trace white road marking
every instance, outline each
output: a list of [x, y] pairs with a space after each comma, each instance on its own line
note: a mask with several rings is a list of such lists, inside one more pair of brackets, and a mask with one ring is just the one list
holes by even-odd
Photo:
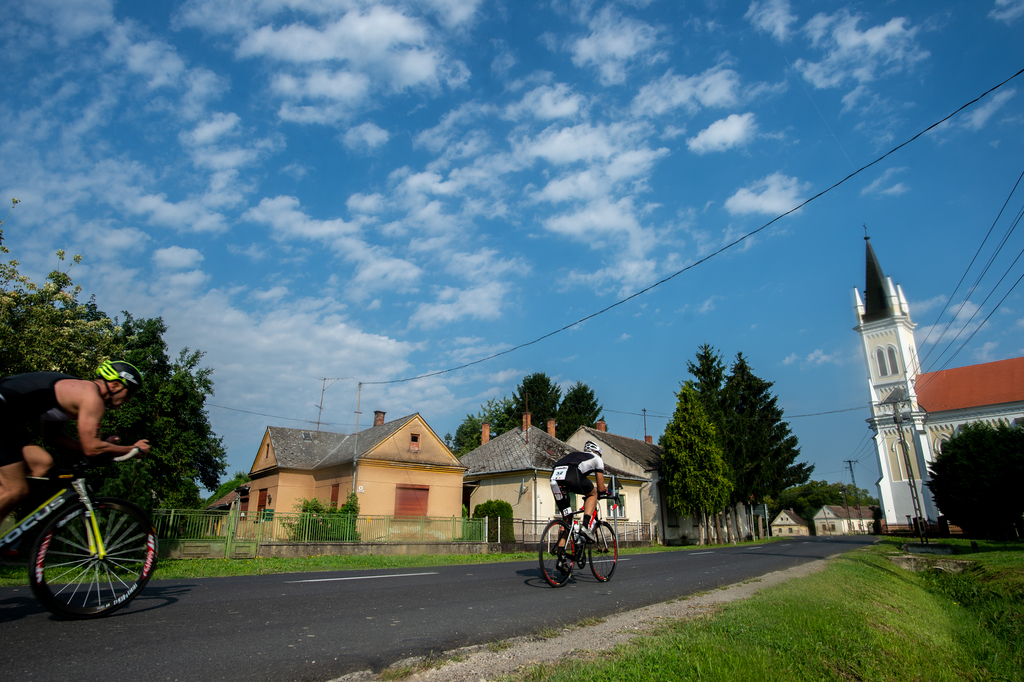
[[690, 555], [697, 555], [704, 554], [708, 554], [715, 553], [712, 551], [707, 551], [703, 552], [691, 552]]
[[334, 578], [312, 579], [293, 581], [285, 581], [288, 583], [308, 583], [317, 582], [340, 581], [385, 578], [410, 577], [428, 575], [435, 575], [439, 572], [423, 572], [425, 573], [402, 574], [380, 575], [359, 576]]

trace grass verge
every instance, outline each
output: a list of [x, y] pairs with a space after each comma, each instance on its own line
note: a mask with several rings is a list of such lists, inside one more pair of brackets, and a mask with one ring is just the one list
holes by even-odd
[[727, 605], [711, 617], [676, 622], [637, 639], [596, 660], [569, 660], [556, 665], [538, 666], [514, 679], [555, 681], [742, 680], [1024, 680], [1024, 543], [983, 543], [979, 553], [959, 556], [972, 564], [960, 575], [935, 570], [913, 573], [897, 567], [886, 556], [898, 552], [898, 543], [883, 541], [873, 548], [850, 552], [835, 559], [820, 573], [764, 590], [752, 598]]

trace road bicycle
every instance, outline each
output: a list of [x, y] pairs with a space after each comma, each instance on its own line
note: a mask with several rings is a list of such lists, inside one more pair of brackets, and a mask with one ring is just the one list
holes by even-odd
[[[600, 519], [600, 504], [595, 510], [595, 521], [593, 529], [595, 541], [587, 542], [580, 532], [580, 522], [576, 515], [583, 514], [583, 510], [577, 510], [562, 518], [551, 521], [542, 532], [539, 548], [540, 573], [552, 587], [561, 587], [571, 578], [574, 565], [582, 571], [588, 563], [595, 578], [600, 582], [606, 582], [612, 578], [617, 562], [618, 549], [616, 535], [611, 525]], [[598, 499], [615, 499], [614, 510], [621, 502], [618, 495], [599, 494]]]
[[[7, 554], [20, 546], [31, 546], [29, 553], [17, 552], [29, 560], [29, 581], [33, 594], [44, 607], [54, 614], [67, 619], [85, 619], [108, 615], [125, 606], [140, 593], [153, 574], [158, 553], [156, 532], [147, 514], [133, 503], [118, 498], [95, 498], [85, 479], [85, 472], [97, 463], [83, 456], [68, 470], [52, 470], [43, 478], [29, 477], [30, 497], [37, 499], [53, 494], [0, 538], [0, 553]], [[113, 460], [126, 461], [139, 453], [138, 447], [130, 452]]]

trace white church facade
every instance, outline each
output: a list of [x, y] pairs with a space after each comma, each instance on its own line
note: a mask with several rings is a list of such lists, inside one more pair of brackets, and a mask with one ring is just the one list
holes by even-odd
[[941, 515], [926, 484], [930, 479], [930, 468], [944, 443], [966, 424], [980, 421], [994, 425], [1000, 422], [1024, 427], [1024, 357], [926, 373], [922, 373], [908, 303], [902, 289], [883, 274], [870, 242], [866, 237], [866, 279], [864, 292], [853, 289], [857, 325], [868, 370], [871, 416], [867, 421], [873, 432], [880, 476], [877, 482], [885, 521], [889, 524], [907, 524], [919, 515], [934, 524]]

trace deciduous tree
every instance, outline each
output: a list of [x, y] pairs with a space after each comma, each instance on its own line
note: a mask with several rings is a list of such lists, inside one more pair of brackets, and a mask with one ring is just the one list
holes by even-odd
[[928, 484], [941, 513], [972, 536], [1002, 539], [1024, 536], [1022, 517], [1024, 513], [1024, 497], [1020, 490], [1024, 474], [1024, 428], [1014, 428], [1002, 423], [995, 427], [978, 422], [965, 425], [955, 436], [943, 444], [940, 453], [931, 467], [931, 480]]

